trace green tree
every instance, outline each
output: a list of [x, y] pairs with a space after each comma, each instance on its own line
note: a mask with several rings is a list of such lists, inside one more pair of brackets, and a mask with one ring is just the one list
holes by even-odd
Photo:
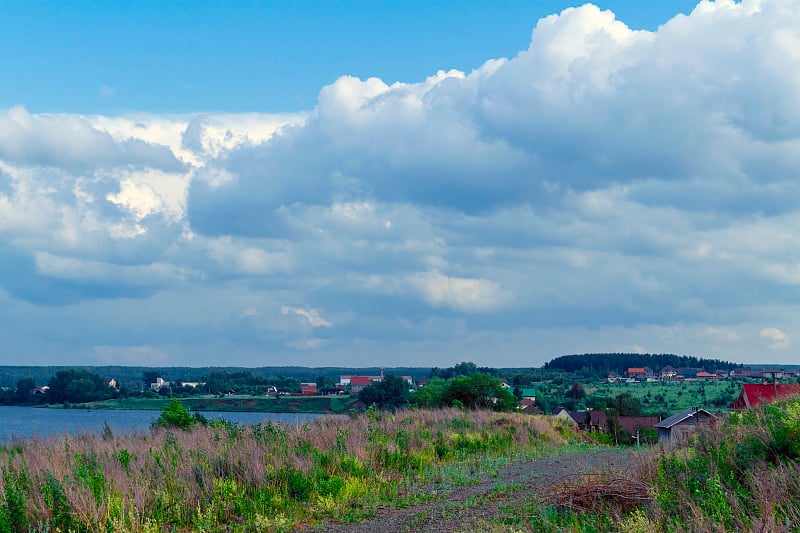
[[586, 393], [584, 389], [579, 382], [575, 381], [565, 395], [567, 398], [571, 398], [577, 400], [585, 398]]
[[149, 370], [142, 373], [142, 381], [148, 388], [150, 384], [156, 382], [158, 377], [161, 375], [159, 371], [153, 370]]
[[57, 372], [48, 384], [47, 398], [50, 403], [79, 403], [109, 399], [115, 395], [116, 391], [106, 386], [103, 379], [98, 375], [86, 370], [67, 369]]
[[378, 408], [385, 409], [393, 409], [407, 404], [409, 397], [409, 386], [407, 381], [400, 376], [394, 375], [386, 375], [382, 380], [366, 387], [359, 392], [359, 400], [363, 402], [367, 405], [375, 404]]
[[619, 416], [641, 416], [642, 412], [641, 403], [629, 393], [622, 393], [612, 400], [610, 407], [614, 409]]
[[429, 379], [426, 385], [417, 389], [415, 392], [410, 395], [409, 402], [412, 406], [423, 408], [433, 408], [443, 406], [443, 397], [449, 385], [447, 380], [437, 377]]
[[31, 391], [36, 388], [36, 384], [33, 378], [22, 378], [17, 383], [15, 394], [15, 401], [21, 403], [30, 402], [32, 398]]
[[453, 372], [455, 376], [471, 376], [477, 373], [478, 371], [476, 364], [472, 362], [461, 362], [453, 367]]
[[332, 388], [336, 387], [336, 383], [334, 380], [327, 376], [322, 375], [318, 375], [315, 379], [316, 386], [318, 391], [327, 388]]
[[154, 423], [155, 426], [180, 428], [186, 431], [198, 423], [199, 418], [191, 415], [185, 407], [177, 398], [173, 397], [167, 404], [159, 417]]
[[443, 397], [443, 404], [453, 406], [457, 400], [466, 408], [477, 408], [499, 410], [512, 410], [516, 408], [517, 402], [512, 393], [503, 387], [501, 382], [496, 378], [487, 374], [480, 373], [470, 376], [464, 376], [451, 379], [449, 385]]

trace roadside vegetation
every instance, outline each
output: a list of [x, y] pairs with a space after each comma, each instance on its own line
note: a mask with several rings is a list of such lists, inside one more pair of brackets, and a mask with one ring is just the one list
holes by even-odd
[[0, 533], [60, 531], [88, 532], [225, 531], [257, 532], [284, 531], [325, 521], [357, 521], [372, 514], [377, 506], [405, 506], [426, 497], [422, 488], [429, 482], [442, 479], [453, 466], [480, 468], [488, 457], [511, 457], [546, 453], [580, 439], [557, 421], [517, 414], [455, 409], [379, 411], [372, 409], [358, 416], [321, 419], [297, 428], [271, 424], [244, 426], [216, 423], [208, 425], [189, 414], [179, 401], [173, 400], [160, 418], [158, 426], [147, 434], [115, 435], [107, 428], [101, 435], [64, 436], [50, 439], [18, 440], [0, 449]]
[[554, 486], [543, 496], [506, 508], [483, 524], [486, 530], [501, 529], [563, 532], [615, 531], [638, 532], [679, 532], [796, 531], [800, 520], [800, 399], [796, 399], [740, 413], [731, 414], [716, 426], [694, 436], [685, 446], [649, 451], [630, 467], [628, 475], [592, 475]]

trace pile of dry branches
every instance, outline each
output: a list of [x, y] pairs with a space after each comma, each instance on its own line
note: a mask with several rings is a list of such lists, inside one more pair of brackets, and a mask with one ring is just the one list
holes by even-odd
[[619, 515], [633, 510], [651, 501], [650, 490], [650, 485], [645, 481], [631, 477], [601, 473], [566, 478], [563, 482], [554, 486], [544, 498], [557, 507], [579, 511], [597, 512], [603, 510], [609, 510]]

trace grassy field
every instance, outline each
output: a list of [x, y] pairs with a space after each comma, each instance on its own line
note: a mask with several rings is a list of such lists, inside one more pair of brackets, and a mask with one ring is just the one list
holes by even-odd
[[641, 402], [645, 413], [675, 413], [692, 407], [717, 408], [725, 408], [738, 396], [742, 383], [725, 380], [715, 382], [673, 382], [611, 383], [588, 385], [585, 388], [588, 396], [612, 398], [624, 393], [628, 393]]
[[[251, 412], [290, 413], [341, 413], [346, 412], [358, 396], [337, 396], [315, 397], [284, 396], [279, 398], [260, 396], [229, 396], [227, 397], [198, 397], [182, 398], [181, 401], [187, 409], [194, 411]], [[169, 400], [165, 398], [125, 398], [85, 404], [81, 404], [81, 408], [163, 410]]]
[[55, 531], [82, 533], [153, 533], [165, 531], [193, 531], [239, 533], [287, 531], [310, 528], [326, 521], [354, 522], [373, 514], [378, 506], [406, 506], [427, 497], [423, 490], [429, 483], [469, 483], [474, 471], [498, 467], [489, 457], [539, 456], [543, 453], [568, 451], [581, 438], [556, 420], [518, 414], [444, 409], [438, 410], [399, 411], [393, 414], [370, 411], [359, 416], [327, 418], [297, 427], [272, 424], [199, 426], [190, 430], [162, 429], [139, 435], [87, 435], [18, 441], [0, 450], [0, 533], [21, 533]]

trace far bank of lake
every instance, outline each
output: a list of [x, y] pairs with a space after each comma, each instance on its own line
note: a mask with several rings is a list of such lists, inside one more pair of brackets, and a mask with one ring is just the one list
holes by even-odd
[[[28, 438], [53, 436], [65, 433], [73, 434], [88, 433], [99, 434], [107, 423], [114, 433], [130, 433], [148, 431], [153, 421], [159, 416], [159, 412], [153, 409], [148, 410], [134, 409], [54, 409], [14, 406], [0, 406], [0, 444], [8, 442], [14, 437]], [[221, 418], [235, 423], [248, 424], [271, 422], [299, 425], [326, 415], [311, 413], [218, 412], [205, 411], [203, 415], [211, 420]]]
[[[320, 413], [325, 414], [346, 413], [358, 399], [357, 395], [333, 396], [281, 396], [277, 398], [273, 396], [244, 396], [234, 395], [220, 396], [207, 395], [203, 396], [192, 396], [179, 399], [186, 408], [191, 411], [273, 413]], [[169, 403], [169, 398], [119, 398], [111, 400], [76, 405], [76, 407], [93, 409], [162, 410]]]

